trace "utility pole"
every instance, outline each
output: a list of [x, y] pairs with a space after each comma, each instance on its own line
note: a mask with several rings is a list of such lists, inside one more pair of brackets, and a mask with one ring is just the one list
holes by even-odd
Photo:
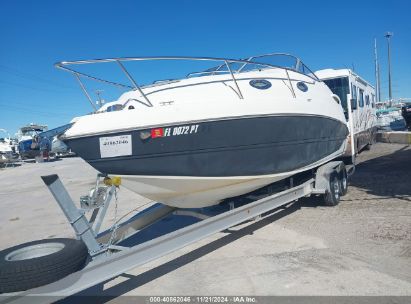
[[377, 50], [377, 39], [375, 38], [374, 48], [375, 60], [375, 71], [376, 89], [376, 102], [379, 102], [380, 100], [380, 75], [378, 59]]
[[390, 39], [393, 35], [393, 33], [391, 32], [387, 32], [385, 35], [386, 39], [387, 37], [388, 55], [388, 72], [389, 90], [389, 98], [390, 104], [391, 106], [392, 98], [392, 90], [391, 73], [391, 62], [390, 45]]
[[99, 108], [103, 105], [104, 101], [100, 98], [102, 97], [100, 96], [103, 91], [104, 90], [97, 90], [95, 91], [98, 97], [98, 102], [97, 100], [98, 108]]

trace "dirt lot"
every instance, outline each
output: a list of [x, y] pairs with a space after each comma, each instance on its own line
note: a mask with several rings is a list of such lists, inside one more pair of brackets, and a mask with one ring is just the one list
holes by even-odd
[[[360, 154], [356, 171], [350, 182], [349, 192], [336, 207], [321, 207], [310, 197], [280, 209], [259, 221], [243, 224], [213, 236], [146, 265], [135, 269], [123, 276], [101, 286], [89, 289], [86, 293], [112, 296], [127, 295], [332, 295], [411, 295], [411, 146], [395, 144], [375, 144], [371, 150]], [[57, 162], [44, 164], [27, 164], [20, 167], [0, 170], [0, 249], [34, 239], [72, 235], [71, 229], [39, 178], [43, 174], [58, 173], [74, 198], [86, 193], [93, 183], [95, 171], [78, 158], [72, 158]], [[122, 188], [119, 194], [119, 214], [147, 201]]]
[[[354, 278], [356, 268], [355, 263], [345, 263], [347, 258], [352, 258], [359, 262], [365, 262], [368, 268], [391, 277], [410, 283], [411, 279], [411, 147], [397, 144], [375, 144], [371, 150], [360, 154], [357, 160], [356, 173], [352, 176], [348, 194], [342, 198], [340, 205], [335, 208], [318, 207], [312, 204], [312, 200], [307, 200], [294, 207], [300, 210], [282, 219], [283, 225], [299, 232], [322, 238], [333, 253], [332, 257], [327, 255], [322, 260], [316, 255], [302, 258], [312, 267], [317, 267], [321, 268], [328, 258], [333, 259], [334, 265], [342, 270], [350, 270], [354, 271], [347, 277], [347, 281], [335, 286], [343, 292], [351, 283], [357, 282]], [[360, 281], [364, 288], [364, 294], [385, 293], [390, 294], [393, 290], [378, 290], [381, 286], [365, 279]], [[405, 288], [404, 293], [411, 294], [411, 290]], [[384, 280], [381, 280], [381, 284], [384, 285]]]

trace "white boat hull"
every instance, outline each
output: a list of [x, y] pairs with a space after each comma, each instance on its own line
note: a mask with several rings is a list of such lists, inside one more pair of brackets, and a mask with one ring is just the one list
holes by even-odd
[[345, 148], [344, 144], [340, 150], [326, 158], [309, 166], [300, 169], [285, 173], [257, 176], [209, 177], [162, 176], [138, 176], [122, 175], [122, 185], [131, 191], [157, 202], [167, 205], [180, 208], [200, 208], [210, 206], [217, 204], [224, 199], [241, 195], [248, 193], [265, 186], [319, 166], [327, 162], [340, 155]]

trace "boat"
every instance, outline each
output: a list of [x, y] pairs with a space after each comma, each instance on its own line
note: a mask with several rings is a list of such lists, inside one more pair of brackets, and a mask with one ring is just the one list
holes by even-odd
[[5, 129], [0, 129], [0, 131], [9, 136], [5, 137], [1, 137], [0, 140], [0, 165], [1, 165], [14, 162], [18, 157], [14, 149], [15, 148], [14, 143], [15, 145], [14, 140], [10, 138], [10, 136]]
[[70, 152], [69, 148], [68, 147], [63, 141], [58, 138], [58, 136], [54, 136], [51, 143], [51, 152], [59, 156], [69, 154]]
[[16, 137], [18, 141], [18, 152], [22, 159], [31, 159], [36, 157], [40, 155], [40, 139], [38, 135], [48, 129], [48, 126], [44, 125], [37, 124], [31, 123], [20, 128], [17, 134], [16, 132]]
[[60, 135], [64, 133], [64, 132], [73, 124], [69, 123], [44, 132], [39, 134], [40, 137], [44, 137], [47, 138], [50, 143], [50, 153], [53, 154], [58, 157], [68, 156], [72, 156], [76, 154], [71, 152], [68, 146], [60, 139]]
[[[199, 208], [217, 204], [223, 200], [245, 194], [298, 173], [315, 168], [342, 155], [347, 148], [348, 129], [340, 99], [298, 58], [289, 54], [274, 53], [242, 59], [199, 57], [131, 57], [58, 62], [55, 67], [71, 72], [78, 80], [90, 103], [94, 106], [82, 79], [91, 79], [128, 89], [116, 100], [105, 104], [93, 113], [78, 117], [70, 128], [60, 137], [71, 149], [101, 173], [121, 176], [123, 186], [149, 199], [171, 206], [182, 208]], [[150, 84], [139, 85], [125, 66], [127, 62], [160, 61], [166, 60], [185, 60], [209, 62], [212, 67], [177, 79], [158, 81]], [[116, 64], [130, 81], [131, 85], [111, 81], [85, 73], [72, 67], [98, 63]]]
[[9, 144], [3, 141], [5, 140], [1, 139], [0, 140], [0, 165], [12, 162], [14, 158], [13, 157], [13, 153]]
[[22, 126], [16, 134], [16, 137], [19, 142], [21, 141], [33, 139], [37, 134], [45, 131], [49, 128], [48, 127], [47, 125], [43, 125], [32, 123]]
[[377, 117], [377, 125], [378, 129], [388, 131], [403, 131], [407, 129], [407, 124], [401, 112], [401, 108], [387, 102], [381, 102], [377, 104], [377, 109], [376, 113]]

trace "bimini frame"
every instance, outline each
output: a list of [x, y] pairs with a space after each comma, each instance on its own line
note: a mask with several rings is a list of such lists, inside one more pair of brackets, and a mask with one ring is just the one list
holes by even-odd
[[[95, 111], [97, 110], [84, 84], [81, 80], [81, 77], [83, 77], [115, 86], [139, 91], [144, 100], [143, 104], [152, 108], [152, 103], [142, 89], [145, 87], [140, 86], [126, 68], [123, 62], [140, 61], [167, 60], [181, 60], [204, 61], [213, 61], [222, 63], [217, 68], [224, 66], [228, 69], [223, 72], [229, 73], [236, 89], [239, 99], [244, 99], [236, 79], [235, 74], [241, 73], [244, 68], [247, 64], [251, 64], [271, 68], [279, 68], [284, 70], [289, 84], [289, 88], [291, 91], [294, 98], [296, 97], [294, 89], [290, 78], [289, 71], [297, 72], [310, 77], [315, 81], [319, 81], [319, 80], [312, 71], [308, 69], [300, 59], [292, 55], [283, 53], [274, 53], [265, 55], [251, 57], [248, 59], [235, 59], [211, 57], [193, 57], [171, 56], [149, 57], [123, 57], [100, 59], [96, 59], [73, 61], [64, 61], [56, 63], [55, 67], [72, 73], [76, 78], [79, 83], [81, 88]], [[84, 73], [68, 67], [71, 65], [96, 64], [97, 63], [116, 63], [131, 83], [131, 85], [124, 84], [107, 80]], [[261, 62], [258, 62], [258, 58], [270, 56], [287, 56], [295, 60], [295, 64], [293, 68], [279, 66]], [[233, 71], [229, 64], [233, 63], [243, 64], [237, 71]], [[212, 74], [216, 71], [205, 71], [204, 73], [208, 73]]]

